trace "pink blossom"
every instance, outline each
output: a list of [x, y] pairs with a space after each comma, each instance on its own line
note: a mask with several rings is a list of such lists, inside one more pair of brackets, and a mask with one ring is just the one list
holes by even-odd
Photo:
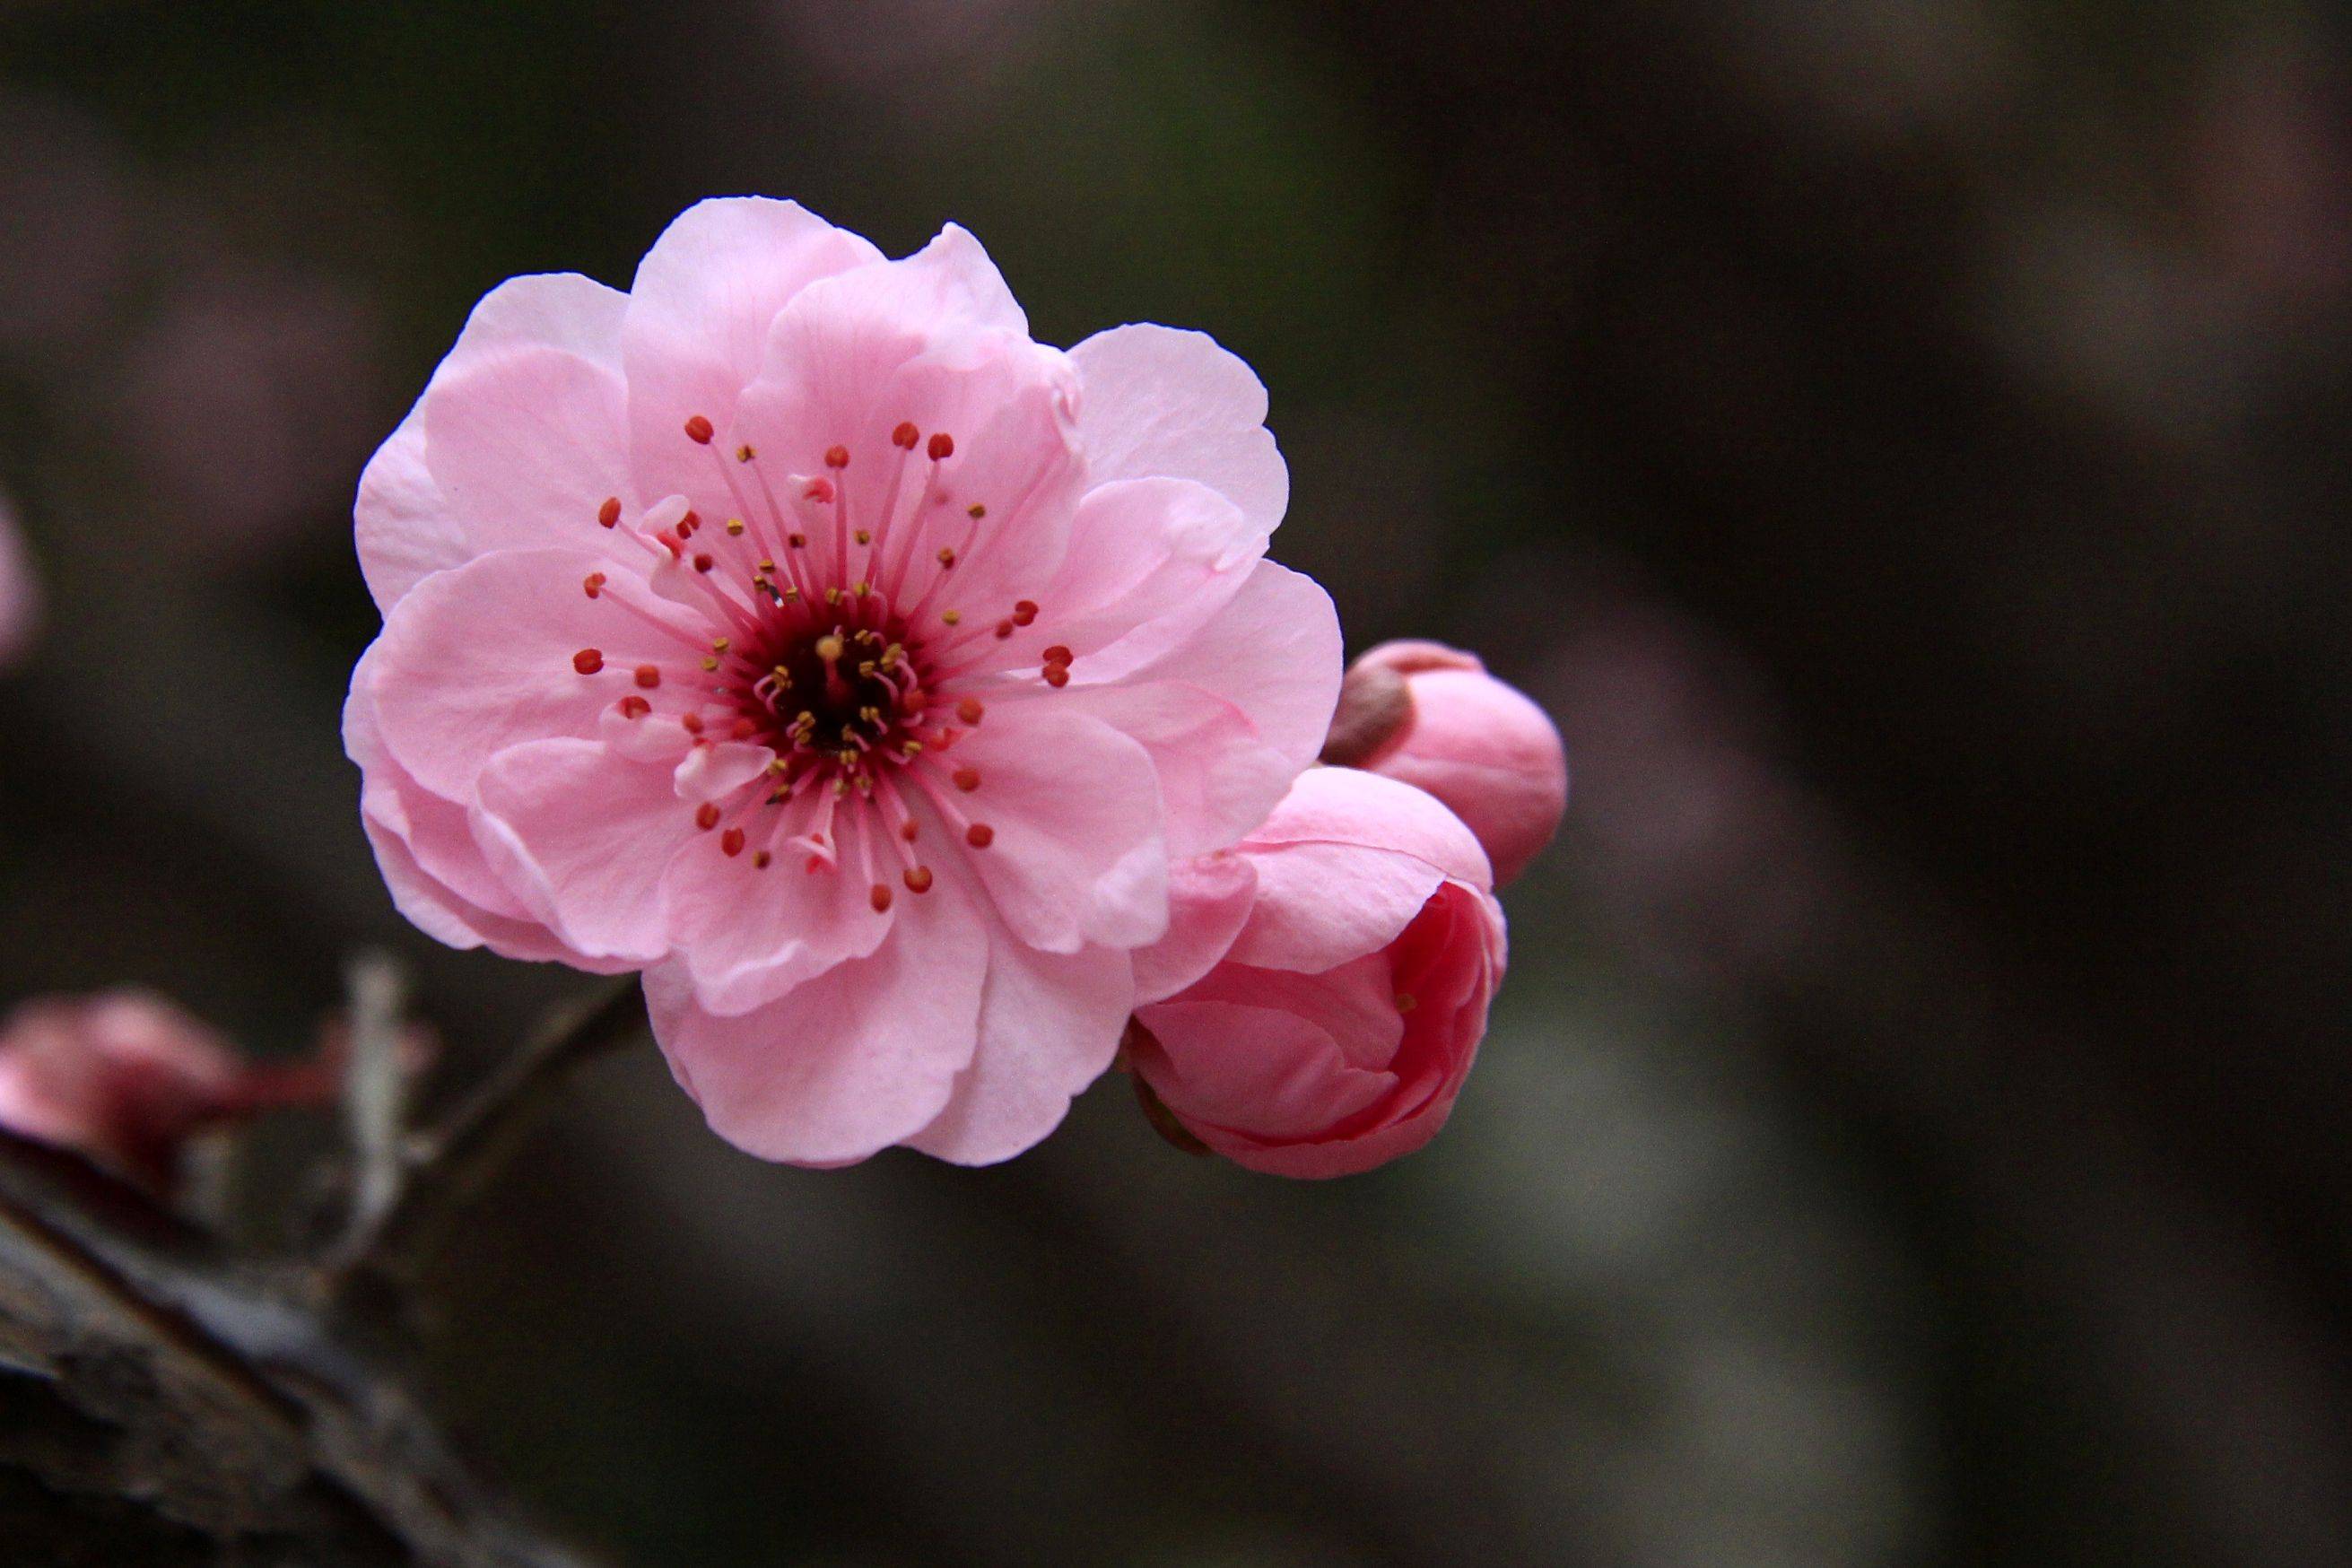
[[1323, 754], [1326, 761], [1365, 769], [1416, 785], [1442, 800], [1473, 829], [1493, 864], [1496, 887], [1508, 886], [1554, 836], [1564, 811], [1568, 783], [1564, 751], [1558, 730], [1543, 710], [1518, 690], [1489, 675], [1476, 656], [1431, 641], [1394, 641], [1370, 649], [1349, 668], [1338, 717]]
[[332, 1092], [333, 1076], [321, 1062], [275, 1066], [248, 1062], [215, 1033], [166, 1000], [139, 992], [122, 991], [89, 996], [44, 998], [19, 1005], [0, 1028], [0, 1128], [82, 1153], [161, 1191], [173, 1185], [183, 1147], [198, 1132], [275, 1105], [317, 1100]]
[[362, 564], [387, 623], [355, 670], [344, 734], [363, 772], [362, 816], [398, 906], [440, 941], [610, 973], [642, 968], [656, 1034], [677, 1077], [722, 1137], [763, 1158], [836, 1165], [900, 1142], [964, 1163], [1002, 1160], [1036, 1142], [1111, 1059], [1136, 995], [1131, 952], [1166, 931], [1171, 859], [1229, 846], [1262, 820], [1322, 742], [1340, 678], [1336, 616], [1319, 587], [1261, 558], [1288, 490], [1256, 377], [1206, 337], [1149, 325], [1112, 329], [1066, 353], [1031, 342], [1024, 315], [975, 239], [956, 226], [899, 261], [789, 203], [730, 198], [692, 207], [658, 239], [625, 295], [572, 274], [516, 279], [492, 291], [363, 478], [356, 513]]
[[13, 663], [26, 650], [37, 629], [40, 613], [38, 586], [30, 560], [5, 499], [0, 497], [0, 668]]
[[1233, 850], [1200, 858], [1180, 869], [1171, 930], [1137, 965], [1146, 998], [1129, 1037], [1129, 1065], [1173, 1119], [1211, 1149], [1254, 1171], [1317, 1179], [1361, 1172], [1422, 1147], [1442, 1128], [1472, 1066], [1506, 963], [1505, 925], [1483, 853], [1466, 827], [1433, 797], [1406, 784], [1344, 767], [1307, 772], [1267, 821]]

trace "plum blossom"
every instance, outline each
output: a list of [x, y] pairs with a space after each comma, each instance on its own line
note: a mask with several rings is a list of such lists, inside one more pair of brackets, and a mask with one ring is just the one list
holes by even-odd
[[1145, 998], [1129, 1035], [1128, 1063], [1147, 1091], [1146, 1108], [1246, 1169], [1317, 1179], [1362, 1172], [1423, 1146], [1444, 1125], [1472, 1067], [1506, 963], [1506, 931], [1485, 856], [1466, 826], [1433, 797], [1407, 784], [1352, 769], [1328, 766], [1305, 773], [1268, 820], [1234, 847], [1181, 868], [1170, 933], [1137, 961]]
[[326, 1060], [266, 1065], [247, 1060], [214, 1031], [165, 999], [133, 990], [42, 999], [23, 1003], [0, 1027], [0, 1127], [25, 1137], [71, 1149], [161, 1192], [174, 1184], [182, 1151], [195, 1134], [276, 1106], [317, 1101], [333, 1093], [337, 1075]]
[[1419, 786], [1442, 801], [1475, 832], [1492, 864], [1496, 887], [1509, 885], [1555, 835], [1565, 808], [1568, 781], [1563, 742], [1549, 717], [1522, 692], [1490, 675], [1476, 655], [1429, 641], [1392, 641], [1366, 651], [1349, 668], [1331, 735], [1322, 753], [1325, 761], [1365, 769]]
[[520, 278], [491, 291], [362, 479], [355, 515], [361, 563], [386, 624], [354, 671], [344, 738], [362, 773], [362, 818], [398, 907], [442, 942], [609, 973], [642, 969], [656, 1039], [717, 1132], [755, 1155], [811, 1165], [844, 1164], [900, 1142], [963, 1163], [1005, 1159], [1043, 1137], [1112, 1058], [1137, 995], [1131, 953], [1166, 932], [1171, 860], [1228, 847], [1262, 821], [1321, 745], [1341, 676], [1335, 612], [1316, 584], [1262, 558], [1288, 492], [1255, 375], [1205, 336], [1153, 326], [1117, 327], [1064, 352], [1041, 344], [980, 244], [957, 226], [900, 260], [788, 202], [725, 198], [691, 207], [659, 237], [625, 294], [573, 274]]

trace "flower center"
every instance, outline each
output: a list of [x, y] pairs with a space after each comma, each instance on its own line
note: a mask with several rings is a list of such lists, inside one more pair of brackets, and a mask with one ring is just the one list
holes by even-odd
[[787, 763], [787, 784], [814, 773], [837, 771], [852, 787], [868, 790], [880, 763], [912, 760], [923, 748], [916, 731], [929, 707], [917, 659], [885, 629], [845, 618], [793, 616], [789, 606], [721, 668], [736, 677], [721, 689], [740, 718], [751, 721], [754, 738], [774, 749]]
[[[709, 451], [736, 510], [715, 528], [675, 497], [631, 521], [617, 497], [604, 501], [593, 521], [646, 551], [659, 592], [706, 611], [713, 635], [693, 661], [609, 668], [599, 647], [580, 648], [571, 662], [578, 677], [619, 686], [614, 711], [631, 723], [671, 715], [708, 757], [718, 742], [754, 742], [774, 752], [762, 779], [728, 785], [690, 809], [723, 857], [747, 856], [754, 869], [799, 863], [809, 874], [855, 871], [866, 881], [872, 909], [887, 913], [894, 898], [890, 874], [910, 893], [929, 892], [935, 875], [918, 852], [937, 832], [965, 850], [986, 851], [994, 841], [981, 769], [945, 753], [984, 720], [984, 698], [1068, 684], [1073, 653], [1060, 644], [1041, 649], [1034, 674], [976, 658], [982, 647], [1013, 638], [1037, 621], [1041, 608], [1027, 598], [967, 619], [953, 591], [961, 564], [1002, 545], [1006, 517], [958, 489], [945, 468], [956, 453], [952, 437], [902, 423], [891, 434], [870, 516], [855, 513], [844, 477], [854, 454], [839, 444], [822, 454], [823, 473], [769, 472], [751, 445], [720, 447], [713, 423], [698, 416], [686, 422], [685, 437]], [[608, 601], [615, 613], [647, 618], [598, 571], [581, 584], [587, 599]], [[866, 819], [874, 831], [842, 838], [845, 808]], [[688, 640], [681, 627], [660, 621], [663, 637]]]

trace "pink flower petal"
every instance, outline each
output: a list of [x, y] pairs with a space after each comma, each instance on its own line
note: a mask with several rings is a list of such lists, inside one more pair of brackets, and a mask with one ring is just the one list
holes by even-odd
[[[1299, 770], [1318, 754], [1338, 701], [1341, 648], [1337, 616], [1327, 593], [1311, 580], [1270, 562], [1260, 561], [1228, 603], [1194, 635], [1120, 679], [1130, 686], [1166, 679], [1198, 687], [1231, 703], [1249, 718], [1262, 743]], [[1072, 667], [1074, 684], [1088, 680], [1084, 660]]]
[[[502, 551], [425, 580], [394, 608], [374, 651], [373, 689], [378, 723], [386, 748], [425, 788], [454, 801], [470, 800], [473, 782], [489, 755], [522, 740], [596, 734], [604, 710], [632, 691], [630, 670], [639, 664], [677, 664], [691, 634], [667, 637], [635, 615], [584, 597], [583, 577], [614, 564], [598, 556], [568, 550]], [[643, 580], [614, 570], [604, 595], [635, 597], [641, 612], [668, 620], [678, 612], [631, 585]], [[583, 675], [574, 659], [589, 648], [596, 651], [600, 668]]]
[[[923, 901], [898, 883], [898, 868], [859, 818], [837, 821], [832, 860], [812, 868], [808, 854], [776, 838], [776, 827], [754, 816], [738, 852], [729, 855], [719, 832], [706, 832], [672, 863], [664, 892], [682, 968], [708, 1012], [733, 1015], [761, 1007], [846, 960], [861, 959], [876, 951], [911, 903]], [[871, 888], [877, 882], [893, 889], [893, 909], [877, 912], [871, 907]]]
[[621, 335], [628, 382], [632, 462], [645, 494], [685, 493], [707, 510], [721, 507], [709, 453], [682, 434], [687, 419], [700, 416], [723, 431], [731, 424], [740, 391], [757, 375], [775, 316], [814, 280], [883, 259], [871, 244], [790, 202], [744, 197], [707, 200], [688, 209], [665, 230], [637, 268]]
[[925, 1152], [968, 1166], [1000, 1162], [1027, 1150], [1059, 1125], [1073, 1097], [1095, 1080], [1111, 1063], [1135, 1000], [1130, 963], [1125, 952], [1092, 946], [1068, 955], [1041, 952], [1015, 942], [1000, 940], [991, 944], [977, 1052], [943, 1112], [908, 1142]]
[[1112, 329], [1087, 339], [1070, 352], [1085, 385], [1080, 430], [1097, 482], [1159, 476], [1194, 479], [1227, 496], [1262, 538], [1276, 528], [1287, 505], [1287, 469], [1264, 421], [1268, 405], [1265, 389], [1250, 368], [1204, 334], [1142, 323]]
[[1160, 941], [1133, 953], [1138, 1005], [1169, 998], [1201, 981], [1224, 956], [1248, 918], [1256, 899], [1257, 879], [1249, 857], [1227, 852], [1180, 860], [1171, 869], [1170, 929]]
[[557, 936], [584, 954], [646, 963], [664, 956], [671, 944], [664, 877], [671, 859], [699, 834], [691, 807], [677, 800], [669, 768], [621, 759], [593, 740], [552, 739], [512, 746], [491, 759], [480, 776], [472, 828], [490, 865]]
[[[426, 460], [425, 397], [421, 398], [362, 474], [355, 511], [356, 536], [362, 573], [381, 611], [387, 613], [423, 576], [467, 562], [485, 548], [467, 519], [452, 510]], [[499, 353], [541, 347], [608, 368], [617, 365], [619, 325], [627, 297], [574, 273], [519, 277], [499, 286], [480, 301], [435, 380], [436, 384]], [[492, 517], [493, 530], [514, 521]], [[524, 542], [549, 542], [534, 535]]]
[[1043, 700], [1002, 704], [950, 753], [955, 766], [973, 770], [981, 783], [975, 792], [945, 796], [971, 820], [984, 821], [993, 831], [992, 846], [967, 856], [988, 899], [1019, 940], [1049, 952], [1070, 953], [1092, 941], [1129, 949], [1157, 939], [1166, 930], [1168, 870], [1154, 768], [1143, 746], [1106, 724]]
[[1441, 803], [1416, 787], [1350, 768], [1313, 768], [1301, 774], [1287, 797], [1251, 837], [1252, 843], [1273, 846], [1316, 843], [1374, 843], [1384, 850], [1414, 857], [1446, 875], [1484, 891], [1491, 886], [1486, 857], [1467, 826]]
[[673, 963], [648, 971], [645, 984], [655, 1033], [677, 1078], [721, 1137], [761, 1158], [825, 1166], [854, 1162], [915, 1135], [937, 1118], [976, 1049], [987, 949], [979, 918], [945, 885], [909, 904], [873, 955], [842, 963], [766, 1006], [732, 1017], [701, 1009], [694, 984]]

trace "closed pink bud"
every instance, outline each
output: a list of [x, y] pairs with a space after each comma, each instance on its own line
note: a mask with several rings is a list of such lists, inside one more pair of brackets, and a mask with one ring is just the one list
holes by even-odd
[[134, 991], [89, 996], [44, 998], [18, 1006], [0, 1030], [0, 1127], [25, 1137], [75, 1151], [159, 1191], [168, 1191], [176, 1179], [182, 1150], [194, 1134], [275, 1104], [320, 1099], [332, 1092], [334, 1077], [317, 1063], [274, 1067], [247, 1061], [210, 1028], [165, 1000]]
[[1466, 826], [1432, 797], [1412, 787], [1352, 769], [1315, 767], [1301, 776], [1268, 821], [1234, 849], [1185, 863], [1176, 875], [1168, 937], [1136, 955], [1139, 1008], [1128, 1036], [1128, 1058], [1156, 1121], [1252, 1170], [1297, 1177], [1331, 1177], [1367, 1170], [1423, 1146], [1443, 1126], [1472, 1066], [1506, 963], [1505, 929], [1484, 856]]
[[1569, 783], [1560, 735], [1546, 713], [1520, 691], [1489, 675], [1476, 656], [1431, 641], [1394, 641], [1370, 649], [1349, 668], [1323, 761], [1375, 772], [1415, 785], [1444, 802], [1470, 826], [1488, 854], [1497, 889], [1511, 883], [1554, 836], [1564, 810]]

